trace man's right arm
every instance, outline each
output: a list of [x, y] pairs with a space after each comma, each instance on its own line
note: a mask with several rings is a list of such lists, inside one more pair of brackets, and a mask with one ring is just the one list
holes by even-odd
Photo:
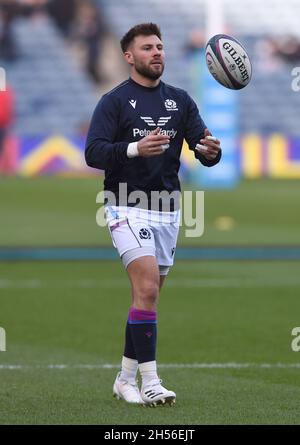
[[162, 154], [169, 145], [170, 141], [169, 137], [164, 135], [160, 134], [160, 128], [157, 128], [148, 135], [136, 142], [115, 142], [118, 136], [119, 130], [118, 124], [119, 120], [119, 108], [114, 99], [109, 96], [104, 96], [98, 104], [94, 112], [88, 133], [85, 151], [85, 157], [87, 165], [103, 170], [107, 169], [111, 169], [117, 164], [123, 164], [128, 159], [136, 156], [147, 157], [156, 156]]
[[123, 164], [128, 159], [127, 152], [128, 142], [116, 142], [118, 130], [119, 115], [120, 111], [115, 99], [110, 96], [104, 96], [99, 102], [94, 112], [91, 122], [87, 137], [85, 152], [85, 157], [87, 165], [100, 169], [111, 169], [117, 164]]

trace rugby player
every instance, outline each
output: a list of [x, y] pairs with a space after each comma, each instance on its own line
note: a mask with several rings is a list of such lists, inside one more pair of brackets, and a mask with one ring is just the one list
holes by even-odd
[[[179, 200], [180, 186], [178, 175], [182, 145], [184, 138], [196, 157], [204, 166], [211, 167], [218, 163], [221, 157], [220, 141], [212, 137], [199, 114], [196, 104], [184, 90], [168, 85], [161, 80], [165, 64], [165, 52], [159, 27], [151, 22], [137, 25], [128, 31], [121, 40], [123, 55], [130, 68], [130, 77], [101, 98], [94, 112], [87, 138], [85, 156], [88, 165], [105, 171], [106, 217], [112, 240], [128, 273], [132, 291], [132, 302], [129, 312], [125, 335], [125, 345], [121, 368], [112, 387], [115, 396], [128, 402], [153, 406], [160, 404], [174, 404], [176, 397], [175, 392], [164, 387], [157, 373], [156, 353], [157, 335], [157, 307], [160, 290], [173, 262], [179, 227]], [[138, 368], [142, 379], [140, 390], [135, 380]], [[153, 199], [153, 192], [162, 193], [163, 199]]]

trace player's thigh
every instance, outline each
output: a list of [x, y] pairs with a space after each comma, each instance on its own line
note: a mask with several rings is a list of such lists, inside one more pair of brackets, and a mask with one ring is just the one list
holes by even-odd
[[158, 265], [156, 259], [156, 251], [154, 235], [151, 228], [146, 222], [135, 219], [129, 220], [127, 217], [126, 219], [117, 221], [117, 223], [109, 224], [109, 230], [114, 244], [122, 260], [123, 264], [129, 275], [132, 285], [135, 287], [141, 283], [155, 282], [159, 281]]
[[[127, 252], [135, 250], [137, 252], [136, 256], [141, 256], [148, 252], [155, 255], [155, 242], [152, 230], [148, 225], [135, 219], [129, 220], [127, 217], [108, 224], [108, 228], [113, 242], [114, 247], [118, 250], [119, 256], [122, 258]], [[129, 262], [136, 258], [130, 256], [126, 262], [125, 267], [129, 266]]]
[[166, 276], [170, 267], [173, 266], [179, 230], [179, 224], [175, 223], [165, 224], [156, 225], [153, 229], [155, 238], [156, 252], [156, 256], [158, 264], [160, 269], [160, 273], [162, 276]]

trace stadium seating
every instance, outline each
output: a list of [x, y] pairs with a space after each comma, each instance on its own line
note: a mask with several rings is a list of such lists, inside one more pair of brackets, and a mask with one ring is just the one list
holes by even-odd
[[14, 22], [14, 30], [19, 56], [15, 61], [8, 63], [0, 60], [0, 64], [7, 70], [7, 78], [15, 90], [17, 111], [16, 128], [16, 133], [23, 136], [40, 135], [47, 135], [55, 133], [70, 135], [79, 133], [81, 127], [89, 121], [91, 112], [95, 105], [97, 100], [93, 85], [89, 79], [76, 64], [63, 39], [51, 21], [46, 18], [37, 20], [19, 19]]
[[187, 42], [188, 33], [180, 14], [170, 14], [170, 6], [169, 2], [163, 2], [159, 3], [154, 1], [143, 2], [142, 8], [138, 0], [127, 0], [120, 2], [112, 2], [108, 0], [97, 0], [105, 16], [106, 20], [110, 25], [111, 29], [116, 31], [114, 32], [119, 39], [129, 28], [137, 23], [148, 21], [152, 21], [161, 25], [164, 35], [164, 41], [168, 54], [167, 64], [164, 76], [167, 82], [182, 87], [187, 85], [190, 81], [188, 71], [182, 67], [178, 69], [182, 60], [178, 59], [178, 54], [182, 53], [182, 58], [184, 58], [184, 48]]
[[[225, 19], [228, 33], [232, 34], [242, 41], [247, 48], [253, 62], [253, 81], [242, 91], [238, 92], [240, 99], [240, 126], [242, 132], [256, 132], [262, 134], [281, 132], [291, 136], [300, 136], [300, 128], [299, 123], [300, 107], [299, 94], [291, 90], [291, 66], [283, 62], [272, 70], [265, 59], [263, 54], [259, 54], [257, 45], [266, 35], [279, 36], [288, 32], [300, 37], [299, 17], [300, 11], [300, 3], [296, 0], [288, 0], [283, 9], [281, 0], [269, 0], [265, 3], [258, 0], [246, 0], [239, 2], [232, 0], [224, 0]], [[111, 28], [118, 38], [136, 23], [150, 21], [160, 24], [163, 31], [164, 40], [167, 51], [167, 64], [164, 77], [167, 82], [183, 88], [192, 93], [192, 79], [190, 71], [186, 66], [187, 60], [185, 49], [191, 30], [195, 29], [204, 30], [205, 16], [205, 0], [175, 0], [169, 1], [149, 0], [141, 5], [140, 0], [124, 0], [120, 2], [113, 2], [109, 0], [97, 0]]]
[[[97, 100], [102, 91], [96, 91], [90, 80], [77, 65], [63, 39], [50, 20], [45, 19], [32, 21], [20, 19], [13, 25], [20, 57], [14, 62], [0, 62], [7, 70], [9, 81], [15, 89], [17, 98], [17, 112], [16, 129], [18, 134], [31, 135], [55, 133], [72, 134], [87, 123]], [[287, 0], [288, 7], [282, 8], [281, 0], [271, 0], [264, 2], [257, 0], [245, 0], [241, 2], [225, 0], [225, 16], [228, 32], [240, 39], [247, 48], [253, 63], [253, 81], [243, 90], [238, 92], [240, 99], [240, 124], [242, 132], [257, 132], [261, 134], [280, 131], [292, 136], [300, 136], [300, 127], [298, 123], [300, 108], [299, 93], [292, 91], [291, 65], [283, 62], [277, 66], [269, 66], [258, 46], [265, 35], [278, 36], [287, 31], [300, 36], [298, 21], [300, 10], [300, 3], [296, 0]], [[182, 88], [193, 94], [193, 77], [187, 64], [189, 59], [186, 50], [191, 31], [196, 29], [204, 30], [205, 16], [204, 0], [174, 0], [170, 1], [150, 0], [142, 3], [138, 0], [113, 1], [109, 0], [96, 0], [107, 23], [117, 40], [133, 25], [140, 22], [151, 21], [159, 23], [162, 29], [167, 53], [167, 63], [164, 77], [167, 82]]]

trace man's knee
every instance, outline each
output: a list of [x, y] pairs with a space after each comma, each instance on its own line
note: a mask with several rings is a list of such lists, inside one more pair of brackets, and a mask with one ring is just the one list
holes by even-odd
[[155, 304], [158, 298], [159, 294], [159, 281], [155, 280], [142, 280], [139, 284], [135, 285], [133, 289], [133, 293], [134, 301], [146, 306], [151, 306]]
[[155, 257], [151, 256], [144, 256], [130, 263], [127, 269], [131, 282], [133, 299], [134, 305], [140, 309], [152, 310], [155, 306], [159, 296], [160, 279], [159, 270]]

